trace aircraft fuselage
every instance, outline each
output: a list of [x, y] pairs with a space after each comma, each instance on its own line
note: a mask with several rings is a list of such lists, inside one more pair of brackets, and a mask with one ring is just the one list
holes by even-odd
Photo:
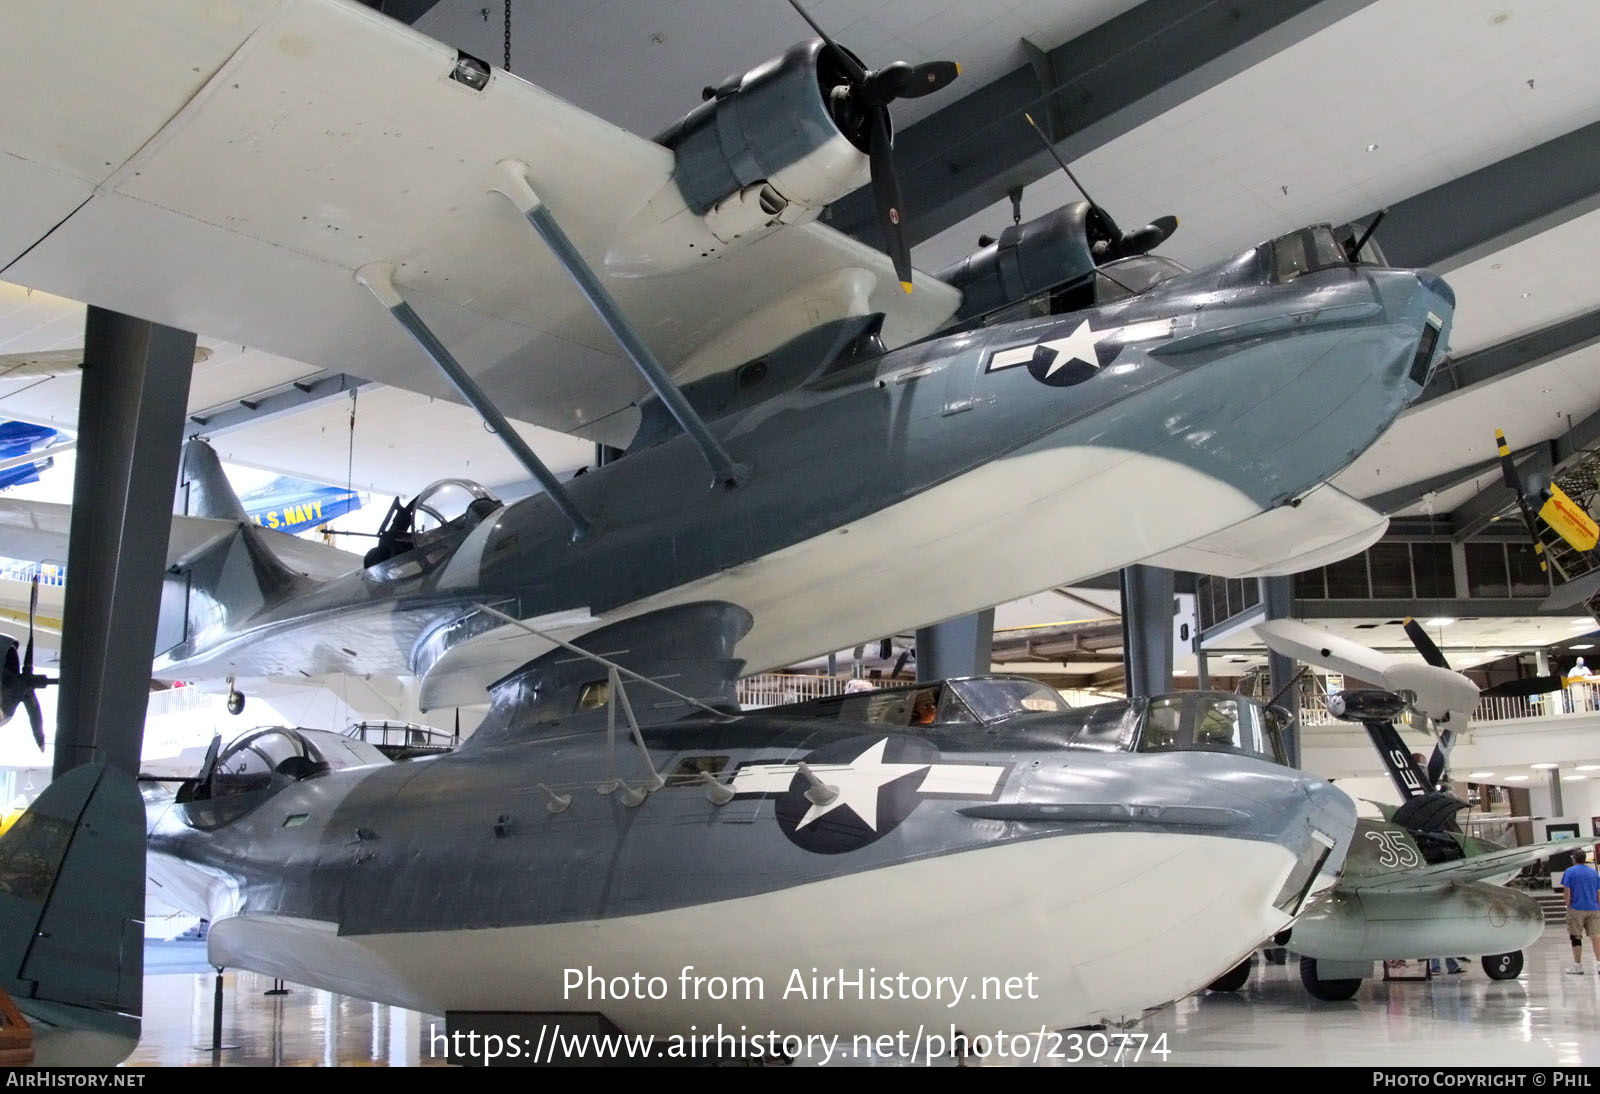
[[[1058, 1027], [1137, 1013], [1200, 988], [1286, 924], [1314, 889], [1332, 882], [1354, 824], [1354, 805], [1326, 782], [1240, 750], [1139, 751], [1136, 709], [1122, 703], [1115, 718], [1023, 713], [990, 724], [886, 725], [777, 707], [730, 722], [698, 717], [644, 730], [652, 762], [668, 781], [633, 806], [624, 793], [647, 779], [630, 747], [613, 769], [602, 732], [558, 725], [514, 742], [469, 743], [449, 757], [337, 771], [230, 795], [234, 766], [224, 755], [212, 796], [153, 808], [150, 869], [166, 900], [211, 918], [210, 960], [436, 1014], [452, 1011], [601, 1011], [626, 1030], [671, 1033], [719, 1021], [796, 1032], [886, 1032], [915, 1022]], [[791, 983], [860, 968], [868, 976], [952, 978], [968, 985], [957, 1000], [795, 993]], [[570, 969], [603, 978], [660, 978], [672, 987], [664, 998], [573, 995]], [[693, 974], [748, 985], [740, 998], [685, 994]], [[1033, 991], [983, 999], [983, 978], [1032, 978]], [[799, 762], [839, 793], [815, 803]], [[712, 773], [733, 795], [718, 805], [696, 772]], [[596, 793], [615, 772], [623, 781], [616, 793]], [[1248, 701], [1218, 696], [1225, 710]]]
[[[625, 457], [572, 480], [568, 492], [596, 530], [581, 540], [544, 494], [505, 507], [465, 533], [310, 591], [237, 609], [220, 602], [213, 622], [157, 660], [157, 675], [181, 678], [339, 672], [425, 674], [424, 708], [484, 701], [483, 684], [549, 648], [472, 613], [483, 602], [524, 619], [584, 610], [603, 624], [688, 601], [715, 600], [743, 605], [756, 620], [739, 651], [753, 671], [935, 621], [1136, 562], [1298, 500], [1366, 449], [1418, 393], [1449, 333], [1450, 290], [1429, 273], [1338, 265], [1280, 283], [1237, 283], [1236, 264], [1188, 274], [1107, 306], [959, 333], [828, 368], [850, 354], [864, 320], [829, 325], [728, 376], [709, 426], [749, 475], [738, 489], [711, 488], [701, 457], [683, 435], [639, 441]], [[920, 572], [939, 575], [936, 582], [903, 584]]]

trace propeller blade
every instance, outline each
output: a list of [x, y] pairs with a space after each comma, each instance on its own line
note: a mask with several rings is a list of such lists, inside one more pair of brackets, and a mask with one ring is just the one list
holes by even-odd
[[942, 89], [954, 81], [961, 72], [960, 64], [952, 61], [933, 61], [913, 66], [903, 62], [895, 62], [869, 74], [865, 90], [869, 101], [884, 104], [899, 98], [918, 98]]
[[866, 81], [867, 72], [854, 57], [838, 46], [797, 0], [789, 0], [790, 4], [802, 18], [832, 51], [854, 86], [860, 86]]
[[1448, 669], [1449, 665], [1443, 654], [1427, 634], [1423, 627], [1414, 618], [1408, 617], [1403, 624], [1406, 633], [1427, 664], [1437, 667]]
[[1145, 254], [1159, 246], [1175, 232], [1178, 226], [1178, 219], [1174, 216], [1169, 215], [1158, 218], [1142, 228], [1123, 234], [1115, 246], [1117, 258]]
[[1516, 492], [1520, 498], [1522, 494], [1521, 483], [1504, 434], [1502, 430], [1496, 429], [1496, 440], [1499, 459], [1505, 485]]
[[35, 572], [32, 582], [30, 595], [28, 639], [21, 669], [24, 677], [32, 675], [34, 642], [34, 624], [39, 594], [39, 574]]
[[31, 689], [22, 694], [22, 703], [26, 711], [34, 739], [41, 752], [46, 749], [42, 712], [36, 696]]
[[899, 186], [892, 159], [892, 140], [886, 107], [873, 107], [868, 111], [871, 180], [879, 221], [885, 236], [885, 248], [893, 262], [896, 273], [905, 292], [912, 292], [912, 272], [908, 245], [903, 232], [904, 219]]
[[1430, 788], [1438, 788], [1446, 770], [1449, 751], [1453, 745], [1455, 736], [1454, 731], [1447, 729], [1440, 732], [1438, 741], [1429, 759], [1426, 772]]
[[1510, 681], [1483, 689], [1480, 695], [1492, 697], [1530, 697], [1562, 690], [1565, 685], [1563, 677], [1559, 675], [1546, 675]]

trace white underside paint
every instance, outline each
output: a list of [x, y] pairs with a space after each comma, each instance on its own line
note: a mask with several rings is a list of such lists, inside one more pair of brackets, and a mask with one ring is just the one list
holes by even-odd
[[[1272, 843], [1196, 835], [1118, 832], [1049, 838], [926, 859], [750, 897], [619, 919], [498, 929], [339, 937], [332, 924], [250, 915], [217, 921], [210, 932], [210, 961], [421, 1010], [602, 1011], [626, 1031], [668, 1034], [716, 1025], [798, 1033], [884, 1033], [926, 1025], [930, 1030], [1059, 1027], [1137, 1014], [1203, 987], [1289, 922], [1271, 903], [1294, 863], [1288, 851]], [[808, 982], [814, 966], [818, 976], [873, 969], [869, 976], [967, 976], [967, 995], [978, 991], [983, 977], [1035, 977], [1037, 999], [943, 1002], [854, 997], [816, 1001], [783, 994], [797, 968]], [[589, 969], [604, 977], [661, 976], [670, 990], [660, 1001], [562, 995], [566, 968]], [[765, 998], [757, 1000], [686, 999], [681, 975], [687, 965], [691, 976], [761, 977]]]
[[[600, 626], [679, 604], [715, 599], [739, 604], [753, 613], [755, 627], [737, 648], [751, 673], [965, 614], [1109, 571], [1237, 524], [1261, 512], [1257, 503], [1236, 487], [1171, 460], [1135, 451], [1094, 446], [1038, 447], [989, 463], [858, 521], [752, 561], [600, 615]], [[423, 683], [420, 700], [423, 710], [483, 701], [483, 685], [551, 648], [533, 636], [503, 627], [453, 650], [438, 662]], [[475, 585], [477, 575], [463, 572], [461, 582]], [[559, 635], [573, 641], [579, 631]]]

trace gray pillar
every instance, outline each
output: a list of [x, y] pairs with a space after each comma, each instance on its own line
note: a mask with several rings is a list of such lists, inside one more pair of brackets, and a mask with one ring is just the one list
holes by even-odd
[[916, 678], [918, 682], [983, 674], [990, 671], [993, 645], [994, 608], [976, 614], [957, 618], [917, 630], [915, 635], [916, 657]]
[[[1277, 703], [1287, 709], [1294, 719], [1283, 737], [1289, 763], [1297, 768], [1300, 763], [1299, 726], [1298, 719], [1300, 709], [1297, 689], [1285, 690], [1297, 671], [1297, 666], [1293, 658], [1269, 652], [1268, 657], [1269, 681], [1269, 697], [1282, 694]], [[1293, 579], [1290, 575], [1259, 579], [1261, 601], [1268, 621], [1291, 618], [1293, 610]]]
[[1122, 621], [1127, 694], [1131, 697], [1151, 696], [1172, 690], [1173, 650], [1173, 627], [1175, 584], [1173, 571], [1164, 568], [1134, 564], [1121, 570]]
[[1551, 815], [1555, 817], [1565, 816], [1561, 785], [1561, 778], [1559, 769], [1552, 768], [1547, 770], [1547, 782], [1551, 800]]
[[61, 652], [61, 688], [54, 762], [55, 775], [98, 758], [131, 775], [138, 771], [170, 523], [167, 517], [175, 487], [196, 339], [196, 335], [92, 307], [88, 310], [79, 415], [79, 432]]

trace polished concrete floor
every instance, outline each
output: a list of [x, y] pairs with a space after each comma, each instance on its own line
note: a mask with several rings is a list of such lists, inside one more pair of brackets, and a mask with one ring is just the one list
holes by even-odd
[[[1564, 934], [1555, 926], [1528, 953], [1522, 977], [1508, 981], [1489, 980], [1474, 961], [1462, 975], [1442, 975], [1430, 981], [1369, 981], [1349, 1003], [1320, 1003], [1306, 996], [1295, 966], [1258, 965], [1245, 988], [1233, 995], [1203, 994], [1149, 1015], [1131, 1031], [1147, 1038], [1139, 1065], [1582, 1066], [1600, 1064], [1600, 978], [1591, 954], [1582, 977], [1564, 974], [1571, 957]], [[408, 1066], [441, 1064], [428, 1045], [438, 1019], [291, 985], [288, 995], [268, 996], [271, 978], [229, 971], [224, 979], [224, 1050], [211, 1053], [214, 975], [204, 963], [203, 944], [155, 944], [147, 950], [144, 1037], [130, 1065], [355, 1065]], [[1075, 1066], [1092, 1063], [1119, 1066], [1108, 1043], [1080, 1034], [1066, 1035], [1040, 1052], [1039, 1062]], [[1018, 1063], [991, 1056], [989, 1063]]]

